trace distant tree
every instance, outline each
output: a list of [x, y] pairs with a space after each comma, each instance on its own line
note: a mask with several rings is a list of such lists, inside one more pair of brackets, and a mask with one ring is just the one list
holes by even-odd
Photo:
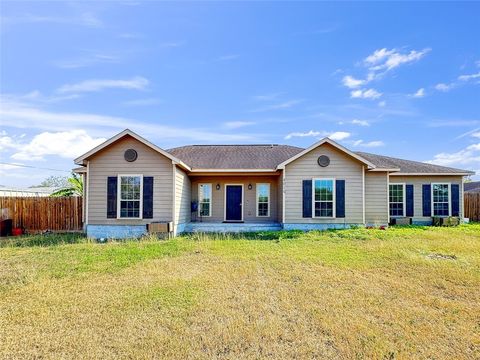
[[68, 176], [55, 176], [53, 175], [48, 177], [44, 180], [38, 185], [31, 186], [31, 188], [43, 187], [64, 188], [69, 186]]
[[78, 175], [74, 173], [73, 172], [71, 178], [67, 178], [67, 185], [51, 194], [50, 196], [54, 197], [75, 196], [82, 196], [83, 194], [83, 183], [82, 178]]

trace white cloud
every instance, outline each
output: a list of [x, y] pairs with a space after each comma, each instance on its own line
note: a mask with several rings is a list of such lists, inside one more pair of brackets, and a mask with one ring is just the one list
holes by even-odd
[[353, 77], [349, 75], [345, 76], [344, 76], [342, 80], [344, 86], [349, 87], [347, 88], [353, 89], [357, 88], [365, 84], [366, 82], [366, 80], [356, 79]]
[[458, 77], [458, 80], [463, 81], [468, 81], [476, 79], [480, 79], [480, 72], [479, 72], [475, 74], [466, 75], [462, 75]]
[[[427, 54], [430, 50], [429, 47], [419, 51], [415, 50], [411, 50], [410, 52], [404, 53], [394, 48], [392, 49], [383, 48], [374, 51], [373, 53], [365, 58], [362, 64], [368, 69], [365, 79], [357, 79], [350, 75], [347, 75], [342, 78], [342, 84], [349, 89], [356, 89], [362, 86], [365, 86], [372, 81], [379, 78], [387, 72], [400, 66], [401, 65], [411, 63], [419, 60]], [[364, 91], [357, 90], [351, 92], [351, 97], [358, 98], [365, 98]], [[372, 89], [370, 89], [370, 93], [366, 89], [367, 95], [373, 95], [369, 98], [375, 98], [380, 96], [379, 93]]]
[[476, 132], [470, 135], [474, 136], [472, 137], [480, 138], [480, 132]]
[[2, 131], [0, 138], [0, 151], [3, 151], [9, 149], [15, 149], [17, 146], [17, 142], [16, 144], [15, 139], [7, 135], [8, 134], [4, 131]]
[[368, 56], [364, 61], [371, 71], [380, 71], [384, 70], [387, 71], [395, 68], [403, 64], [411, 63], [419, 60], [427, 54], [431, 49], [427, 48], [419, 51], [415, 50], [412, 50], [408, 53], [401, 53], [398, 49], [393, 49], [389, 50], [385, 48], [377, 50], [374, 53]]
[[144, 90], [148, 86], [149, 82], [148, 80], [142, 77], [137, 76], [130, 79], [124, 80], [100, 79], [95, 79], [87, 80], [74, 84], [68, 84], [64, 85], [57, 90], [58, 93], [67, 93], [90, 92], [97, 92], [109, 88], [131, 89], [136, 90]]
[[64, 16], [49, 16], [30, 14], [26, 14], [18, 16], [6, 17], [1, 18], [2, 23], [9, 25], [10, 24], [35, 23], [50, 23], [72, 25], [77, 25], [94, 28], [98, 28], [103, 26], [103, 22], [94, 14], [89, 12], [84, 12], [79, 15], [74, 17]]
[[37, 135], [28, 143], [24, 144], [18, 144], [17, 148], [17, 152], [10, 157], [17, 160], [31, 161], [36, 160], [43, 160], [46, 155], [53, 155], [71, 159], [77, 157], [106, 140], [103, 138], [93, 138], [87, 134], [85, 130], [73, 130], [66, 132], [44, 132]]
[[321, 135], [322, 133], [318, 131], [315, 131], [311, 130], [307, 132], [294, 132], [290, 133], [285, 136], [285, 139], [290, 139], [294, 137], [316, 137]]
[[480, 165], [480, 143], [476, 143], [468, 146], [460, 151], [452, 153], [440, 153], [434, 156], [432, 160], [426, 161], [429, 163], [446, 166], [458, 167], [461, 166], [467, 166], [470, 168], [478, 168]]
[[335, 132], [315, 131], [311, 130], [307, 132], [294, 132], [290, 133], [285, 136], [285, 139], [290, 139], [294, 137], [328, 137], [333, 140], [338, 141], [343, 140], [351, 136], [352, 135], [348, 132], [339, 131]]
[[281, 103], [275, 104], [270, 105], [259, 109], [254, 110], [251, 112], [261, 112], [275, 110], [283, 110], [291, 108], [303, 102], [303, 99], [296, 99], [292, 100], [289, 100]]
[[161, 99], [155, 98], [145, 98], [141, 99], [137, 99], [124, 102], [123, 105], [130, 106], [148, 106], [160, 104], [162, 102]]
[[78, 94], [52, 95], [45, 95], [38, 91], [37, 89], [26, 94], [17, 95], [15, 94], [2, 94], [1, 96], [2, 102], [6, 101], [15, 102], [21, 102], [25, 101], [42, 104], [48, 104], [55, 103], [67, 100], [77, 99], [82, 96]]
[[269, 94], [259, 95], [253, 97], [254, 100], [261, 101], [271, 101], [277, 99], [283, 93], [273, 93]]
[[435, 85], [435, 89], [439, 91], [446, 92], [447, 92], [453, 88], [454, 86], [453, 82], [452, 84], [438, 83], [440, 84]]
[[110, 136], [115, 132], [128, 128], [140, 133], [147, 134], [156, 134], [164, 140], [175, 140], [176, 143], [181, 139], [188, 139], [188, 141], [215, 142], [222, 138], [224, 142], [253, 141], [261, 141], [263, 135], [253, 134], [244, 134], [238, 133], [232, 134], [216, 132], [211, 129], [199, 128], [189, 128], [164, 125], [156, 123], [149, 123], [143, 122], [133, 119], [86, 113], [64, 112], [57, 112], [47, 111], [38, 108], [33, 105], [11, 101], [9, 98], [1, 97], [0, 108], [0, 117], [5, 125], [8, 123], [9, 127], [37, 129], [56, 132], [61, 131], [70, 131], [74, 129], [85, 129], [91, 134], [106, 136]]
[[385, 107], [386, 105], [386, 101], [380, 101], [378, 104], [379, 107]]
[[425, 96], [425, 89], [423, 88], [418, 89], [413, 95], [412, 93], [412, 97], [419, 98], [421, 98]]
[[345, 139], [351, 136], [352, 135], [348, 132], [339, 131], [326, 135], [331, 139], [336, 141], [340, 141]]
[[227, 122], [223, 123], [223, 126], [228, 129], [237, 129], [243, 127], [250, 126], [255, 124], [255, 122], [249, 121], [230, 121], [232, 122]]
[[362, 126], [366, 126], [364, 127], [370, 126], [370, 123], [368, 121], [364, 120], [355, 119], [351, 121], [352, 124]]
[[385, 145], [383, 141], [375, 141], [365, 142], [362, 140], [357, 140], [353, 142], [352, 145], [356, 147], [368, 147], [366, 148], [380, 147]]
[[374, 89], [370, 89], [366, 90], [358, 89], [360, 90], [355, 90], [351, 91], [351, 97], [354, 98], [374, 99], [376, 99], [382, 96], [382, 93], [379, 92]]
[[477, 84], [480, 84], [480, 72], [477, 72], [479, 73], [458, 76], [457, 81], [454, 81], [448, 84], [444, 83], [440, 83], [434, 86], [437, 91], [447, 92], [454, 88], [467, 84], [471, 81], [476, 81]]
[[82, 57], [71, 59], [59, 60], [52, 63], [57, 67], [65, 69], [74, 69], [86, 67], [98, 64], [118, 63], [120, 59], [118, 56], [111, 55], [98, 53], [96, 54], [92, 54], [86, 55]]

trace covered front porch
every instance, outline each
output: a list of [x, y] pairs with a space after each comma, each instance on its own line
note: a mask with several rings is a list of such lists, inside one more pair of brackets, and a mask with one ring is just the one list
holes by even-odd
[[192, 207], [190, 222], [185, 224], [186, 231], [190, 232], [197, 231], [222, 231], [227, 228], [233, 232], [244, 231], [257, 231], [278, 229], [282, 221], [282, 183], [280, 174], [276, 172], [271, 173], [227, 174], [209, 174], [190, 176]]

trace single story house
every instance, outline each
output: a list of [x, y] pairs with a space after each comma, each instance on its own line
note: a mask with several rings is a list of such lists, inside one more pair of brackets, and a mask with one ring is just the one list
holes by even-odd
[[128, 237], [142, 235], [151, 223], [164, 222], [171, 223], [171, 232], [176, 233], [202, 231], [250, 231], [292, 229], [304, 230], [388, 225], [392, 219], [407, 218], [414, 224], [432, 224], [432, 217], [463, 216], [463, 196], [464, 178], [474, 172], [361, 152], [354, 152], [326, 137], [305, 149], [287, 145], [191, 145], [165, 150], [127, 129], [74, 160], [81, 167], [74, 170], [82, 174], [85, 180], [84, 222], [87, 234], [92, 237]]

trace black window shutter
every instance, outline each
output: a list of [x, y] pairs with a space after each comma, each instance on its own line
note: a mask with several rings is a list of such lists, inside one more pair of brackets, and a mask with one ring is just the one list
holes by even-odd
[[143, 218], [149, 219], [153, 218], [153, 177], [143, 177]]
[[116, 218], [117, 216], [117, 184], [118, 180], [116, 176], [114, 177], [108, 177], [107, 180], [107, 218]]
[[311, 218], [312, 216], [312, 180], [303, 180], [303, 217], [306, 218]]
[[339, 218], [344, 218], [345, 216], [345, 180], [336, 180], [336, 211], [336, 217]]
[[409, 217], [413, 217], [414, 215], [414, 185], [410, 184], [406, 184], [406, 216]]
[[459, 185], [457, 184], [452, 184], [451, 187], [451, 202], [452, 216], [459, 216], [460, 210], [459, 206], [460, 204], [460, 194]]
[[423, 216], [428, 217], [432, 216], [431, 203], [431, 184], [423, 184], [422, 187], [422, 194], [423, 212]]

